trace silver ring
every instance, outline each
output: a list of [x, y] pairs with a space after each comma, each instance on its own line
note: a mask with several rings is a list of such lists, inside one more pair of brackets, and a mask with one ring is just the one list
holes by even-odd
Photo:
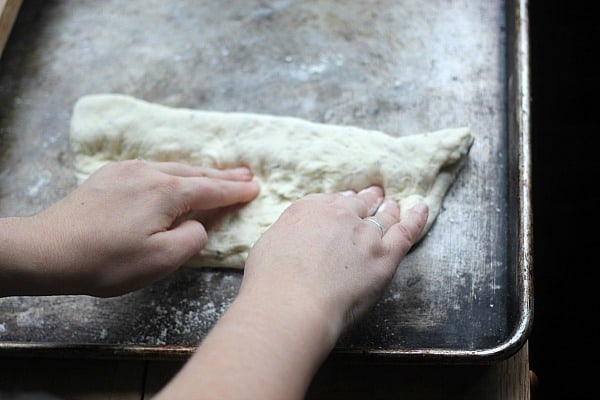
[[363, 219], [366, 221], [368, 221], [376, 225], [380, 232], [382, 238], [384, 235], [384, 225], [375, 218], [373, 217], [368, 217]]

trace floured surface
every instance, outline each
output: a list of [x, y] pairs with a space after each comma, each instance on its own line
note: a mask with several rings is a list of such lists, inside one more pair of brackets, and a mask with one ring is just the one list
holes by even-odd
[[310, 122], [302, 119], [259, 114], [212, 112], [162, 106], [120, 94], [98, 94], [81, 97], [75, 106], [71, 126], [71, 144], [75, 155], [74, 166], [80, 183], [106, 162], [139, 158], [157, 161], [176, 161], [205, 167], [228, 168], [244, 165], [250, 167], [261, 188], [258, 198], [237, 210], [229, 212], [208, 228], [208, 245], [188, 262], [188, 266], [211, 266], [243, 268], [249, 249], [260, 236], [293, 201], [311, 193], [332, 193], [350, 189], [358, 191], [372, 185], [382, 185], [388, 197], [399, 202], [401, 210], [405, 212], [418, 202], [423, 201], [429, 205], [430, 213], [423, 235], [428, 231], [439, 212], [443, 198], [467, 156], [473, 139], [467, 128], [449, 129], [397, 138], [381, 132], [354, 127]]
[[[520, 265], [511, 258], [515, 248], [510, 243], [518, 210], [507, 203], [519, 190], [519, 180], [509, 179], [509, 172], [518, 168], [508, 136], [509, 72], [505, 67], [510, 39], [505, 13], [509, 5], [503, 1], [441, 0], [382, 0], [375, 2], [233, 0], [224, 2], [141, 0], [69, 1], [53, 2], [34, 0], [24, 3], [0, 64], [0, 215], [30, 215], [50, 205], [77, 187], [68, 128], [76, 100], [89, 93], [123, 93], [158, 104], [204, 110], [249, 112], [301, 118], [322, 123], [350, 125], [382, 131], [398, 137], [449, 127], [469, 126], [475, 139], [465, 164], [445, 196], [437, 218], [428, 233], [403, 262], [386, 293], [361, 324], [338, 343], [338, 350], [390, 352], [399, 357], [429, 359], [432, 353], [448, 360], [447, 348], [470, 359], [472, 350], [493, 348], [514, 333], [519, 297]], [[98, 345], [113, 345], [135, 357], [160, 356], [188, 345], [190, 353], [237, 294], [243, 271], [230, 268], [185, 268], [152, 286], [118, 298], [93, 300], [80, 297], [18, 298], [0, 299], [0, 345], [62, 344], [70, 356], [73, 344], [88, 343], [90, 352], [108, 353]], [[206, 307], [216, 315], [199, 323], [198, 311]]]

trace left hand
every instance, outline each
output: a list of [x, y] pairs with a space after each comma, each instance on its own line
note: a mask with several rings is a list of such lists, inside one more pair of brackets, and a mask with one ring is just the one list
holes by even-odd
[[207, 241], [207, 234], [203, 223], [221, 208], [251, 201], [259, 192], [258, 184], [252, 181], [252, 173], [246, 168], [223, 170], [195, 167], [178, 163], [130, 160], [106, 164], [93, 174], [68, 196], [29, 220], [31, 230], [26, 242], [33, 244], [36, 250], [32, 264], [38, 266], [46, 285], [51, 285], [44, 291], [64, 293], [80, 293], [101, 296], [114, 296], [138, 289], [166, 276], [203, 248]]

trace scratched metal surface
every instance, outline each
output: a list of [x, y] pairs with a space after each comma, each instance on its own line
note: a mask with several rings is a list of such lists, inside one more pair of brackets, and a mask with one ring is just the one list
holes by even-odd
[[[505, 1], [429, 0], [342, 2], [329, 0], [293, 1], [232, 0], [228, 1], [72, 1], [50, 2], [25, 0], [0, 65], [0, 216], [30, 215], [50, 205], [75, 187], [67, 132], [73, 104], [82, 95], [101, 92], [123, 93], [166, 105], [225, 111], [242, 111], [294, 116], [320, 122], [355, 125], [384, 131], [392, 135], [405, 135], [449, 127], [470, 126], [475, 139], [469, 159], [446, 197], [442, 211], [426, 238], [404, 261], [391, 286], [364, 321], [339, 341], [336, 353], [381, 355], [397, 359], [474, 362], [505, 357], [519, 347], [528, 331], [528, 283], [517, 253], [522, 222], [511, 198], [523, 182], [511, 178], [509, 160], [520, 159], [509, 135], [510, 103], [515, 98], [508, 84], [507, 49], [513, 52]], [[121, 297], [106, 299], [79, 296], [0, 298], [0, 351], [19, 354], [60, 352], [90, 356], [176, 357], [189, 355], [235, 297], [243, 274], [239, 271], [185, 269], [150, 287]]]

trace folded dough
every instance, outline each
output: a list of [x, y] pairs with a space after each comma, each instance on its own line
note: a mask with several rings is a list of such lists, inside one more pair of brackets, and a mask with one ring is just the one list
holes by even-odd
[[208, 245], [186, 264], [191, 267], [222, 267], [243, 268], [247, 254], [252, 245], [292, 201], [310, 193], [321, 192], [335, 192], [350, 189], [358, 190], [377, 184], [384, 188], [387, 197], [397, 200], [404, 212], [421, 200], [428, 204], [430, 212], [424, 234], [428, 231], [439, 212], [443, 198], [468, 154], [473, 139], [468, 128], [449, 129], [394, 138], [382, 132], [349, 126], [316, 123], [297, 118], [245, 113], [226, 113], [167, 107], [119, 94], [98, 94], [81, 97], [77, 102], [72, 115], [70, 136], [77, 178], [81, 183], [93, 172], [108, 161], [142, 158], [159, 161], [175, 161], [208, 167], [224, 168], [245, 165], [249, 166], [261, 188], [260, 196], [250, 203], [223, 216], [208, 232]]

